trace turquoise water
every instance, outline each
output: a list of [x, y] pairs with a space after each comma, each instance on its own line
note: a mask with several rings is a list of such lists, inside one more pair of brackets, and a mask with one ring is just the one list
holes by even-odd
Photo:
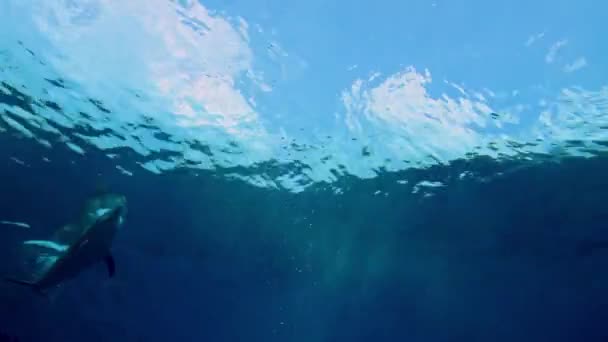
[[86, 198], [103, 186], [128, 196], [128, 218], [113, 247], [118, 276], [108, 280], [102, 265], [67, 283], [48, 300], [8, 284], [0, 285], [0, 331], [25, 341], [243, 341], [540, 341], [600, 341], [608, 337], [604, 322], [608, 316], [606, 207], [608, 131], [607, 43], [602, 6], [589, 1], [528, 4], [522, 1], [491, 4], [472, 0], [456, 2], [309, 2], [296, 4], [274, 1], [50, 1], [43, 3], [7, 0], [0, 4], [0, 152], [2, 180], [0, 206], [0, 270], [7, 275], [24, 265], [18, 254], [25, 239], [40, 239], [71, 220]]

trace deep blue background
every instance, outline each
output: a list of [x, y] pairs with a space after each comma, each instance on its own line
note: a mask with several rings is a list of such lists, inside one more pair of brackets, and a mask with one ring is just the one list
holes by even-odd
[[[458, 161], [449, 166], [396, 174], [386, 173], [368, 181], [345, 177], [337, 183], [345, 192], [340, 196], [321, 183], [299, 194], [257, 188], [223, 177], [223, 172], [180, 171], [157, 176], [140, 170], [132, 178], [119, 173], [108, 158], [91, 150], [85, 157], [57, 148], [49, 150], [28, 140], [4, 133], [0, 135], [0, 220], [24, 220], [33, 226], [28, 230], [1, 225], [0, 240], [2, 272], [11, 272], [18, 264], [16, 249], [21, 240], [40, 237], [72, 219], [85, 198], [101, 184], [128, 196], [129, 206], [128, 224], [115, 243], [116, 279], [107, 279], [102, 265], [65, 285], [50, 302], [15, 286], [1, 286], [0, 329], [19, 336], [25, 341], [514, 341], [602, 341], [608, 338], [608, 271], [608, 209], [606, 205], [608, 158], [572, 159], [557, 163], [497, 163], [490, 160]], [[339, 282], [323, 281], [322, 274], [331, 260], [323, 250], [306, 247], [322, 239], [326, 249], [339, 248], [345, 239], [349, 240], [351, 266]], [[411, 187], [396, 184], [397, 179], [438, 180], [451, 176], [452, 181], [428, 199], [411, 193]], [[365, 264], [370, 251], [385, 247], [390, 255], [381, 271], [371, 276], [356, 267]], [[456, 180], [463, 170], [477, 170], [477, 180]], [[296, 270], [297, 260], [309, 266], [303, 273]], [[11, 161], [15, 155], [28, 164], [27, 168]], [[390, 192], [390, 197], [372, 195], [377, 189]], [[490, 177], [498, 171], [504, 171], [501, 177]], [[52, 163], [40, 160], [45, 155]]]

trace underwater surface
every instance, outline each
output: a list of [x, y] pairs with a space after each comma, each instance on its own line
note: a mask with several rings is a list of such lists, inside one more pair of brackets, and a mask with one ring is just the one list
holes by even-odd
[[437, 341], [608, 341], [608, 82], [606, 6], [590, 0], [541, 2], [423, 1], [308, 1], [80, 0], [21, 1], [2, 0], [0, 10], [0, 276], [34, 272], [23, 259], [24, 241], [45, 239], [74, 218], [86, 200], [102, 188], [127, 196], [128, 215], [111, 248], [117, 273], [110, 279], [102, 262], [44, 295], [10, 282], [0, 282], [0, 341]]

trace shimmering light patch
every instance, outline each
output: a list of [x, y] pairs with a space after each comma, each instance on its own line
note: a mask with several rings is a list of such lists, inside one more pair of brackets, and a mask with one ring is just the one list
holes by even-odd
[[27, 128], [18, 122], [6, 115], [1, 115], [3, 116], [0, 116], [6, 123], [9, 126], [18, 132], [29, 138], [33, 138], [34, 134]]
[[568, 44], [568, 40], [562, 40], [555, 42], [549, 49], [545, 58], [546, 63], [553, 63], [559, 51], [563, 48]]
[[564, 89], [558, 100], [548, 106], [547, 110], [541, 113], [538, 124], [534, 128], [538, 138], [546, 149], [554, 154], [571, 155], [585, 157], [592, 157], [595, 153], [606, 152], [608, 148], [605, 143], [608, 139], [608, 87], [604, 87], [601, 91], [589, 92], [579, 88]]
[[123, 174], [129, 176], [133, 176], [133, 174], [132, 172], [127, 170], [121, 166], [119, 165], [117, 165], [115, 166], [117, 170], [118, 170]]
[[[387, 148], [401, 149], [400, 153], [406, 159], [420, 160], [431, 154], [440, 159], [448, 159], [455, 155], [459, 156], [481, 142], [479, 134], [474, 130], [474, 126], [481, 127], [487, 125], [487, 117], [492, 111], [485, 102], [473, 101], [466, 98], [454, 99], [447, 97], [435, 99], [428, 95], [425, 85], [431, 81], [430, 72], [419, 73], [413, 68], [408, 68], [403, 72], [390, 76], [378, 86], [368, 89], [362, 89], [363, 82], [356, 81], [350, 92], [343, 93], [343, 97], [347, 111], [346, 122], [350, 129], [361, 135], [365, 129], [376, 128], [388, 132], [390, 141], [384, 141]], [[449, 146], [445, 144], [446, 139], [452, 142]], [[365, 120], [365, 125], [360, 121]]]
[[579, 57], [574, 61], [564, 66], [564, 72], [570, 73], [581, 69], [587, 66], [587, 61], [585, 57]]
[[18, 164], [22, 166], [27, 166], [27, 164], [18, 158], [14, 157], [11, 157], [11, 160]]
[[0, 224], [5, 225], [9, 225], [22, 228], [29, 229], [30, 227], [30, 225], [24, 222], [10, 221], [2, 220], [4, 221], [0, 221]]
[[536, 42], [541, 39], [545, 36], [545, 32], [541, 32], [530, 36], [526, 42], [525, 44], [526, 46], [530, 46], [534, 44]]
[[435, 182], [425, 181], [421, 181], [415, 185], [412, 191], [412, 193], [417, 193], [422, 190], [420, 189], [427, 188], [436, 188], [444, 186], [441, 182]]
[[66, 145], [73, 151], [79, 154], [84, 155], [85, 153], [85, 151], [79, 146], [71, 142], [67, 142]]

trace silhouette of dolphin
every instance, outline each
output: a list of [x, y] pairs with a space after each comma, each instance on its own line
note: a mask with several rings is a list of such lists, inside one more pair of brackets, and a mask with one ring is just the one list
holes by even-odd
[[53, 240], [33, 240], [25, 241], [24, 245], [34, 245], [52, 250], [56, 254], [50, 257], [48, 255], [44, 256], [47, 260], [44, 271], [33, 281], [7, 277], [6, 281], [30, 287], [37, 292], [44, 294], [44, 290], [54, 287], [78, 275], [85, 269], [99, 262], [105, 262], [110, 278], [115, 274], [115, 262], [110, 250], [113, 241], [117, 232], [124, 222], [126, 214], [126, 196], [110, 193], [96, 195], [88, 200], [85, 204], [78, 221], [60, 228], [54, 235]]

